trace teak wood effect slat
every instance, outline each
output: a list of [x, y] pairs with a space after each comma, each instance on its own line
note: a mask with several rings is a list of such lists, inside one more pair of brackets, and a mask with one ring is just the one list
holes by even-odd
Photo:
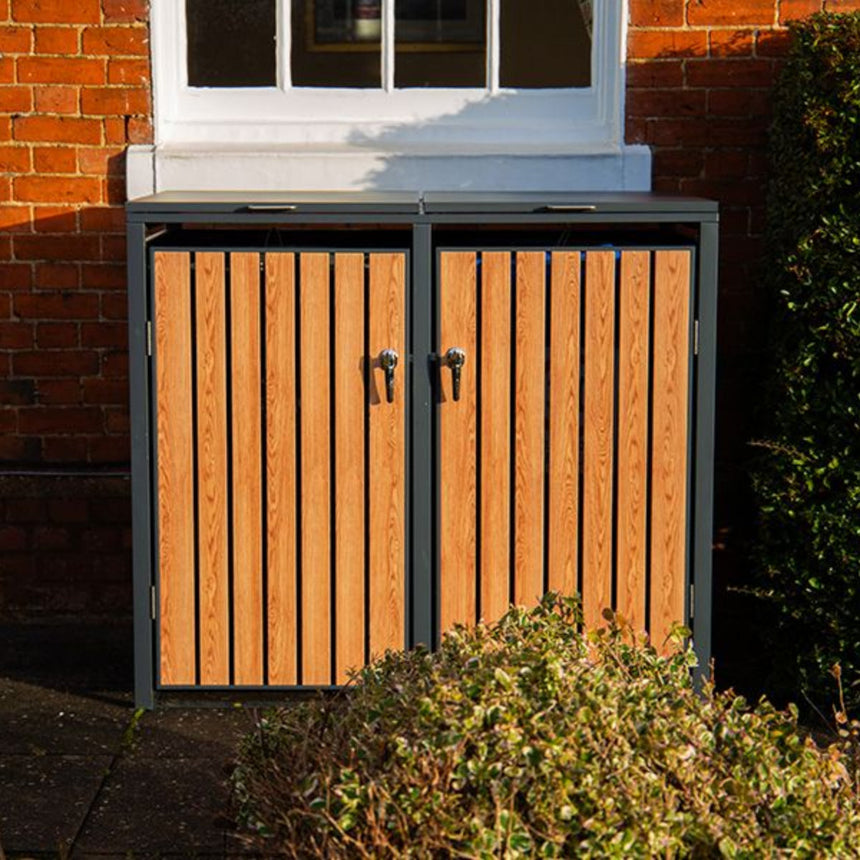
[[154, 258], [154, 282], [158, 458], [157, 463], [158, 507], [158, 573], [160, 680], [162, 684], [194, 684], [196, 672], [194, 565], [195, 559], [194, 536], [193, 428], [190, 275], [190, 259], [188, 253], [155, 253]]
[[[405, 384], [408, 372], [405, 344], [405, 256], [401, 253], [374, 253], [369, 255], [368, 357], [371, 373], [368, 407], [369, 482], [369, 552], [367, 560], [369, 575], [369, 644], [371, 659], [389, 649], [402, 649], [405, 645]], [[385, 377], [378, 357], [384, 349], [392, 349], [398, 354], [392, 403], [387, 400]]]
[[260, 259], [257, 253], [231, 253], [230, 261], [232, 424], [233, 526], [233, 571], [234, 683], [238, 685], [259, 685], [263, 683], [263, 613], [262, 504], [261, 374], [260, 361]]
[[295, 685], [298, 679], [297, 523], [296, 510], [297, 495], [296, 402], [296, 306], [295, 255], [291, 253], [270, 253], [265, 256], [266, 384], [267, 547], [268, 682], [273, 685]]
[[331, 573], [330, 516], [331, 494], [330, 453], [330, 347], [329, 342], [330, 292], [330, 263], [328, 253], [303, 253], [300, 257], [300, 345], [301, 529], [301, 612], [302, 682], [309, 685], [331, 684]]
[[230, 682], [229, 584], [227, 484], [227, 419], [225, 257], [224, 253], [211, 252], [196, 254], [196, 282], [197, 448], [198, 470], [197, 484], [199, 583], [199, 635], [200, 683], [204, 685], [224, 685]]
[[544, 448], [545, 364], [545, 253], [541, 251], [516, 253], [514, 423], [515, 444], [514, 463], [514, 600], [518, 605], [532, 606], [538, 603], [543, 592]]
[[618, 312], [619, 316], [618, 493], [616, 506], [617, 526], [617, 612], [637, 630], [645, 629], [646, 583], [646, 545], [648, 457], [648, 416], [650, 265], [651, 255], [646, 251], [624, 251], [621, 257]]
[[686, 545], [688, 414], [689, 405], [690, 277], [691, 255], [686, 251], [655, 251], [653, 407], [651, 522], [651, 608], [650, 629], [652, 642], [662, 650], [673, 625], [684, 620]]
[[510, 605], [510, 520], [511, 372], [512, 339], [511, 334], [511, 254], [504, 252], [485, 252], [482, 259], [481, 312], [481, 417], [481, 458], [480, 577], [481, 587], [480, 614], [483, 620], [491, 622], [501, 617]]
[[[477, 307], [476, 254], [472, 252], [444, 252], [440, 260], [439, 300], [440, 306], [439, 350], [440, 400], [439, 422], [440, 442], [440, 626], [443, 633], [456, 623], [474, 623], [476, 619], [476, 520], [477, 486], [476, 437], [477, 427], [476, 381], [477, 371]], [[466, 356], [462, 371], [459, 401], [453, 399], [453, 372], [443, 365], [444, 354], [451, 348], [462, 348]]]
[[364, 351], [364, 266], [365, 256], [359, 253], [342, 253], [335, 256], [334, 334], [335, 436], [335, 525], [336, 547], [335, 615], [336, 619], [335, 647], [336, 683], [346, 683], [349, 670], [361, 668], [365, 661], [365, 566], [364, 551], [365, 529], [365, 436], [363, 432], [366, 394]]
[[578, 513], [579, 509], [580, 351], [581, 254], [577, 252], [553, 252], [552, 257], [551, 280], [549, 409], [550, 413], [548, 526], [549, 530], [548, 585], [550, 590], [565, 595], [574, 594], [578, 588]]
[[615, 253], [610, 251], [589, 251], [586, 255], [586, 270], [584, 290], [585, 325], [584, 364], [583, 527], [582, 596], [584, 620], [588, 627], [599, 626], [602, 610], [612, 605], [612, 490], [613, 468], [615, 324]]

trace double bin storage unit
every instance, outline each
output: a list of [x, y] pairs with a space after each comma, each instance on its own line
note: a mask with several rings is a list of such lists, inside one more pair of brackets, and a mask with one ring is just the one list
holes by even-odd
[[709, 660], [717, 211], [710, 201], [639, 194], [160, 194], [130, 202], [128, 220], [137, 703], [149, 707], [170, 694], [225, 700], [293, 689], [334, 687], [385, 650], [435, 643], [454, 623], [497, 619], [511, 603], [533, 605], [546, 591], [581, 594], [586, 626], [599, 625], [610, 607], [662, 648], [674, 624], [689, 624], [702, 666]]

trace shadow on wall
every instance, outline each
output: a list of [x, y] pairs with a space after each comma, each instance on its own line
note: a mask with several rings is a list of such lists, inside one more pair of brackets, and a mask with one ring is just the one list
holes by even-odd
[[[125, 262], [123, 156], [110, 157], [103, 176], [21, 175], [14, 180], [19, 198], [41, 200], [4, 206], [4, 227], [0, 237], [0, 348], [6, 364], [0, 382], [0, 397], [4, 405], [0, 428], [0, 617], [7, 619], [107, 617], [131, 611], [128, 382], [126, 269]], [[108, 206], [86, 205], [88, 199], [109, 201]]]
[[[587, 156], [588, 169], [582, 170], [584, 154], [590, 148], [580, 123], [557, 112], [562, 97], [547, 96], [548, 104], [554, 108], [552, 123], [547, 123], [545, 109], [540, 103], [529, 106], [514, 94], [479, 98], [460, 109], [419, 125], [406, 122], [385, 129], [376, 135], [356, 132], [350, 135], [349, 145], [361, 151], [386, 153], [361, 178], [360, 185], [377, 190], [604, 190], [624, 187], [625, 177], [619, 174], [619, 161], [616, 154]], [[547, 156], [547, 152], [564, 154]], [[481, 156], [473, 155], [480, 148]], [[510, 156], [511, 149], [519, 154]]]

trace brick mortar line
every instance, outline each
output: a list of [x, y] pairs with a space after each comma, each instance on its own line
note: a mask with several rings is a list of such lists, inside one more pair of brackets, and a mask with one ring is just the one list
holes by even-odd
[[739, 24], [731, 25], [727, 24], [701, 25], [630, 25], [627, 32], [648, 32], [663, 33], [688, 32], [693, 33], [751, 31], [762, 30], [770, 31], [775, 30], [788, 30], [787, 26], [779, 23], [775, 24], [759, 23], [757, 24]]

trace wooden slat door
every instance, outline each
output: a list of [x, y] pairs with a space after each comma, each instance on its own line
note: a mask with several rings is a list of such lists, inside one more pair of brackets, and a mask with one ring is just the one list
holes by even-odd
[[[673, 624], [686, 621], [691, 343], [692, 252], [688, 249], [556, 249], [536, 250], [443, 250], [438, 253], [439, 457], [439, 625], [442, 633], [454, 624], [496, 620], [511, 603], [532, 606], [547, 590], [581, 595], [586, 626], [600, 626], [604, 609], [614, 609], [661, 648]], [[453, 398], [453, 376], [443, 358], [452, 346], [466, 351], [458, 401]]]
[[[406, 645], [406, 416], [408, 355], [406, 337], [406, 256], [405, 252], [255, 251], [158, 251], [153, 256], [155, 434], [157, 483], [156, 550], [158, 685], [164, 688], [340, 685], [372, 656]], [[379, 354], [385, 348], [398, 352], [393, 401], [388, 401]]]

